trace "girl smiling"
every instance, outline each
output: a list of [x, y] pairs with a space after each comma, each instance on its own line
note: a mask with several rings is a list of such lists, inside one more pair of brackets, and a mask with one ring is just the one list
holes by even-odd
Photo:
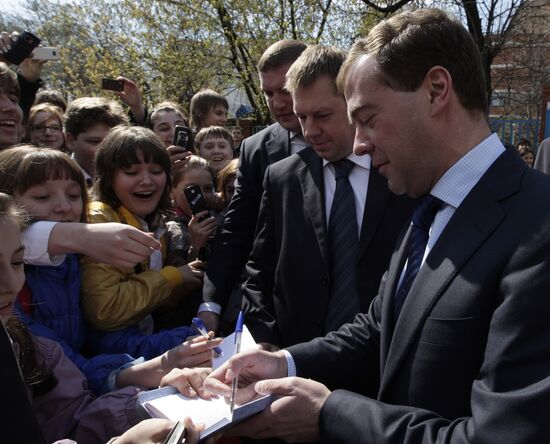
[[[155, 329], [151, 314], [155, 309], [178, 302], [187, 292], [199, 288], [202, 283], [202, 264], [199, 260], [180, 267], [164, 266], [164, 247], [162, 252], [154, 250], [148, 259], [132, 269], [110, 266], [85, 258], [82, 269], [82, 301], [88, 321], [98, 330], [97, 347], [96, 352], [124, 352], [148, 358], [156, 356], [181, 342], [194, 331], [186, 326], [156, 333], [157, 340], [137, 340], [135, 335], [127, 338], [113, 338], [113, 333], [129, 327], [149, 336]], [[96, 180], [94, 190], [98, 201], [90, 203], [89, 222], [123, 222], [150, 233], [164, 244], [164, 214], [170, 203], [170, 159], [162, 142], [152, 131], [139, 127], [117, 127], [111, 131], [98, 148], [95, 161]]]

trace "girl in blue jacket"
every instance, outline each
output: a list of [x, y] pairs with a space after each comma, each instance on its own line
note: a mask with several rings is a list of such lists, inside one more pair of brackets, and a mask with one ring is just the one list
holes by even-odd
[[[121, 370], [144, 360], [143, 358], [137, 359], [126, 353], [110, 353], [91, 356], [86, 351], [93, 348], [89, 342], [90, 335], [80, 307], [80, 268], [78, 256], [70, 253], [61, 263], [54, 266], [43, 266], [25, 265], [26, 284], [19, 296], [16, 307], [20, 317], [35, 335], [53, 339], [61, 345], [65, 354], [87, 377], [90, 387], [98, 394], [117, 388], [117, 377]], [[29, 214], [31, 221], [86, 222], [84, 208], [89, 200], [83, 174], [77, 164], [66, 155], [58, 151], [30, 146], [21, 146], [0, 152], [0, 191], [14, 195], [17, 201]], [[151, 359], [169, 350], [172, 355], [170, 360], [172, 364], [191, 366], [207, 363], [211, 356], [211, 352], [205, 355], [197, 354], [196, 359], [183, 363], [184, 354], [190, 359], [197, 351], [189, 347], [185, 350], [171, 350], [194, 331], [188, 327], [181, 327], [181, 332], [170, 332], [170, 338], [166, 339], [167, 331], [145, 336], [139, 331], [122, 330], [118, 333], [125, 338], [131, 335], [137, 341], [148, 343], [153, 350], [146, 358]], [[172, 359], [179, 354], [179, 363]]]

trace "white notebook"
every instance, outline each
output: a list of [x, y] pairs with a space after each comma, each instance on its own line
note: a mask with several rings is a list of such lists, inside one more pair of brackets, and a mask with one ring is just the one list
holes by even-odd
[[[229, 403], [223, 397], [219, 397], [207, 400], [199, 398], [187, 398], [172, 387], [163, 388], [139, 393], [139, 403], [151, 417], [164, 418], [179, 422], [189, 415], [195, 424], [204, 423], [206, 428], [200, 435], [201, 440], [205, 439], [211, 435], [243, 420], [265, 409], [272, 401], [272, 396], [264, 396], [234, 408], [233, 414], [231, 414]], [[220, 347], [223, 353], [213, 359], [213, 367], [218, 368], [234, 354], [234, 333], [224, 339]], [[257, 346], [248, 329], [244, 325], [241, 341], [241, 352]]]

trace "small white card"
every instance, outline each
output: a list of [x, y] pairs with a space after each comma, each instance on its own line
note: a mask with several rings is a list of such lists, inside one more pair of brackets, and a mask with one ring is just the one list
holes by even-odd
[[[234, 353], [235, 347], [235, 332], [225, 338], [219, 347], [221, 348], [222, 354], [217, 356], [213, 358], [213, 369], [217, 369], [232, 357]], [[248, 328], [244, 324], [243, 329], [241, 337], [241, 352], [258, 347]]]

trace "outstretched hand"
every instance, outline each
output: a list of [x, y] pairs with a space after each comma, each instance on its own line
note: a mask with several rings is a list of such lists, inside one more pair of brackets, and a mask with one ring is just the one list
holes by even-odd
[[190, 243], [196, 251], [206, 246], [210, 237], [217, 229], [218, 222], [215, 218], [210, 216], [207, 210], [194, 214], [189, 222], [188, 226], [190, 237]]
[[213, 349], [221, 344], [223, 338], [216, 338], [208, 339], [201, 336], [197, 336], [169, 350], [162, 355], [162, 360], [163, 370], [168, 371], [177, 368], [212, 367]]
[[[78, 232], [80, 236], [77, 242], [75, 251], [90, 257], [95, 261], [123, 267], [130, 268], [141, 262], [149, 256], [153, 250], [158, 250], [161, 246], [160, 242], [151, 235], [143, 232], [129, 225], [117, 223], [99, 223], [95, 224], [82, 224], [82, 227], [77, 226]], [[63, 230], [67, 226], [63, 223], [57, 223], [52, 232], [52, 236], [56, 235], [57, 230]], [[54, 251], [53, 254], [60, 254]], [[61, 251], [62, 254], [67, 251]]]
[[8, 63], [4, 56], [2, 55], [11, 49], [12, 43], [16, 41], [19, 34], [15, 31], [11, 33], [11, 34], [3, 30], [0, 34], [0, 61]]
[[184, 147], [182, 147], [175, 145], [169, 145], [167, 149], [172, 165], [172, 173], [173, 173], [183, 168], [189, 162], [190, 158], [193, 153], [189, 151]]
[[178, 389], [179, 392], [188, 397], [192, 398], [199, 397], [204, 399], [208, 399], [217, 396], [207, 391], [204, 387], [204, 381], [211, 372], [211, 368], [201, 367], [203, 368], [192, 368], [174, 369], [161, 379], [160, 387], [171, 386]]
[[140, 90], [137, 84], [133, 81], [122, 76], [118, 76], [116, 80], [122, 81], [124, 86], [123, 91], [116, 91], [115, 93], [123, 102], [129, 106], [136, 122], [141, 125], [144, 125], [147, 117], [145, 108], [143, 104]]

